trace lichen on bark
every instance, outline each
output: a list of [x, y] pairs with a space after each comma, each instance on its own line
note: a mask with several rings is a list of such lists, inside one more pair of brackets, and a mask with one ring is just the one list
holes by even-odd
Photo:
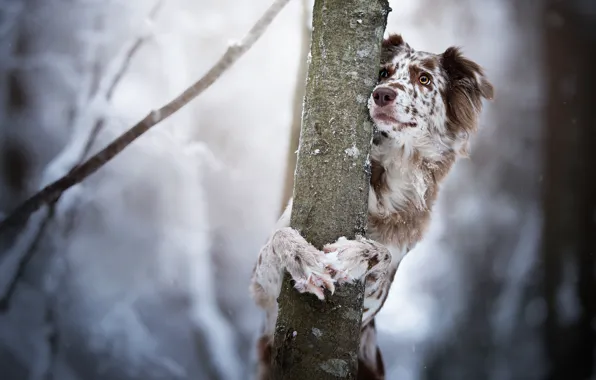
[[[315, 0], [311, 44], [298, 159], [296, 168], [291, 226], [299, 231], [310, 243], [319, 248], [344, 236], [349, 239], [366, 232], [367, 208], [370, 171], [369, 155], [373, 125], [368, 115], [367, 100], [377, 81], [381, 44], [390, 7], [387, 0]], [[321, 379], [357, 379], [357, 361], [364, 294], [364, 285], [360, 282], [338, 286], [334, 295], [327, 293], [324, 303], [312, 295], [298, 293], [292, 286], [290, 279], [286, 272], [278, 302], [279, 308], [273, 351], [273, 378], [286, 380]]]

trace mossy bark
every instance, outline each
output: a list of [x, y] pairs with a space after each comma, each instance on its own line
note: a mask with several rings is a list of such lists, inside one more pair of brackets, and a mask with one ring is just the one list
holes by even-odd
[[[344, 236], [349, 239], [366, 232], [367, 208], [370, 171], [369, 155], [373, 126], [368, 114], [367, 101], [377, 81], [381, 44], [390, 9], [387, 0], [315, 0], [313, 15], [313, 29], [299, 150], [295, 179], [291, 226], [299, 231], [310, 243], [319, 248]], [[364, 287], [362, 283], [339, 286], [333, 296], [327, 293], [326, 301], [322, 302], [312, 295], [299, 293], [293, 289], [289, 276], [286, 274], [278, 301], [279, 307], [273, 351], [273, 378], [287, 380], [356, 379]]]

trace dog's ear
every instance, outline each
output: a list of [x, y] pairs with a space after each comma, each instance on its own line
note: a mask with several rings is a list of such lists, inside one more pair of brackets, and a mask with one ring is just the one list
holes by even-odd
[[381, 61], [383, 64], [392, 61], [394, 56], [404, 49], [411, 50], [410, 46], [405, 42], [400, 34], [390, 34], [387, 38], [383, 40], [382, 44]]
[[463, 56], [460, 49], [456, 47], [449, 47], [440, 57], [442, 68], [447, 75], [448, 81], [444, 94], [446, 107], [447, 106], [448, 126], [451, 131], [457, 133], [461, 131], [472, 132], [477, 129], [477, 120], [482, 108], [482, 98], [493, 100], [494, 94], [494, 90], [493, 86], [487, 79], [481, 66]]
[[451, 83], [457, 85], [468, 85], [476, 91], [481, 97], [492, 100], [494, 96], [494, 90], [493, 86], [487, 79], [481, 66], [463, 56], [460, 49], [456, 47], [450, 47], [441, 55], [441, 61], [443, 68], [447, 74]]
[[390, 34], [383, 42], [382, 44], [384, 48], [388, 48], [404, 46], [406, 44], [405, 43], [401, 34]]

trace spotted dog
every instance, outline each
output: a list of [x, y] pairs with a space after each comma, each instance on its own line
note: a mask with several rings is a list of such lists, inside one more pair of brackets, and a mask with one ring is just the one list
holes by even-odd
[[356, 279], [365, 280], [365, 297], [359, 357], [359, 379], [384, 379], [383, 361], [377, 346], [374, 318], [383, 305], [401, 260], [421, 240], [430, 220], [432, 207], [437, 195], [439, 186], [458, 157], [467, 155], [470, 137], [477, 131], [479, 115], [482, 109], [482, 99], [493, 99], [493, 87], [478, 64], [464, 57], [458, 47], [451, 47], [441, 54], [436, 54], [415, 50], [398, 35], [391, 35], [382, 43], [381, 64], [378, 83], [369, 99], [369, 110], [376, 127], [371, 154], [372, 171], [368, 204], [369, 237], [350, 240], [343, 238], [318, 250], [303, 239], [298, 232], [289, 227], [292, 205], [291, 201], [278, 223], [276, 230], [261, 250], [254, 271], [251, 284], [251, 293], [257, 304], [267, 312], [263, 334], [258, 343], [260, 358], [259, 380], [269, 379], [271, 347], [277, 314], [277, 299], [285, 269], [290, 273], [298, 291], [311, 293], [324, 300], [323, 288], [334, 290], [335, 284]]

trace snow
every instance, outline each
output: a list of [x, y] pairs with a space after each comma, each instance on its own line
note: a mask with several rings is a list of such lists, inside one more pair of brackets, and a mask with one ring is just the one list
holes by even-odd
[[360, 151], [359, 150], [356, 146], [352, 146], [352, 147], [345, 149], [345, 153], [350, 157], [355, 158], [359, 156], [360, 155]]

